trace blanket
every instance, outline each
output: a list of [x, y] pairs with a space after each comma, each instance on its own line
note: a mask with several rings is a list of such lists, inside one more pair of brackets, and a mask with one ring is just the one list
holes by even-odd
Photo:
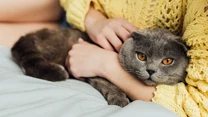
[[0, 46], [0, 117], [153, 117], [176, 117], [177, 115], [164, 107], [158, 104], [151, 102], [146, 102], [137, 100], [132, 102], [124, 108], [114, 105], [108, 105], [106, 101], [100, 93], [95, 89], [88, 84], [84, 82], [73, 79], [69, 79], [65, 81], [59, 82], [53, 82], [47, 81], [24, 75], [20, 67], [13, 61], [11, 56], [10, 49], [2, 46]]

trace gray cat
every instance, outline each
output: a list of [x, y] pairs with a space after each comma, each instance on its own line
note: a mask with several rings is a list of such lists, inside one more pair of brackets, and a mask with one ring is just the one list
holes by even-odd
[[[180, 37], [174, 35], [168, 31], [163, 29], [147, 30], [142, 30], [137, 32], [133, 32], [131, 38], [126, 41], [122, 47], [119, 53], [121, 65], [122, 65], [124, 69], [146, 84], [148, 85], [167, 84], [174, 84], [184, 80], [186, 74], [185, 70], [188, 64], [188, 59], [186, 55], [187, 47], [180, 41]], [[93, 43], [86, 34], [75, 29], [69, 28], [65, 29], [50, 30], [45, 29], [32, 33], [26, 35], [20, 38], [13, 47], [11, 51], [14, 59], [24, 70], [26, 75], [32, 76], [38, 78], [51, 81], [62, 81], [73, 77], [66, 69], [64, 62], [68, 52], [71, 48], [73, 44], [77, 43], [77, 39], [80, 37], [89, 42]], [[123, 92], [117, 87], [108, 81], [103, 78], [99, 77], [95, 77], [93, 78], [87, 78], [86, 81], [88, 83], [96, 89], [103, 95], [110, 105], [117, 105], [122, 107], [128, 104], [129, 100], [124, 92]]]
[[186, 74], [186, 69], [188, 65], [189, 60], [187, 56], [186, 57], [187, 48], [182, 42], [180, 37], [178, 36], [173, 35], [172, 33], [167, 30], [161, 29], [156, 29], [154, 30], [142, 30], [135, 32], [132, 33], [132, 38], [128, 39], [123, 45], [121, 49], [119, 54], [120, 56], [120, 60], [121, 64], [125, 70], [129, 72], [137, 78], [142, 81], [147, 85], [152, 85], [165, 84], [172, 85], [177, 83], [181, 81], [184, 82]]

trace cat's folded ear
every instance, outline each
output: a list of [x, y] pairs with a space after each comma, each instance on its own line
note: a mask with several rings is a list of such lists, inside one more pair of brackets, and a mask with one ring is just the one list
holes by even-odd
[[183, 48], [185, 51], [186, 53], [189, 49], [189, 48], [181, 38], [180, 36], [175, 36], [176, 38], [175, 37], [176, 42], [180, 44]]
[[131, 37], [134, 39], [142, 39], [146, 37], [141, 33], [138, 31], [134, 31], [131, 33]]

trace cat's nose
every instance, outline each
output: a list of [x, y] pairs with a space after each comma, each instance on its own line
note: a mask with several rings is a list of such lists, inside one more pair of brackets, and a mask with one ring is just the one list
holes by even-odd
[[149, 75], [151, 75], [156, 72], [153, 70], [149, 70], [148, 68], [147, 73], [148, 71]]

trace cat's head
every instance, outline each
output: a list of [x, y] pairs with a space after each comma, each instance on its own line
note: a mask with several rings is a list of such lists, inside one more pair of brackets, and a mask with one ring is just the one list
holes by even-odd
[[186, 75], [186, 69], [188, 65], [189, 60], [187, 56], [186, 55], [187, 50], [186, 46], [182, 43], [181, 38], [172, 34], [172, 33], [167, 30], [161, 29], [156, 29], [152, 30], [146, 29], [145, 30], [141, 30], [136, 32], [132, 32], [131, 37], [131, 38], [126, 41], [123, 45], [120, 51], [119, 56], [121, 64], [125, 70], [129, 72], [137, 78], [141, 80], [146, 84], [148, 85], [167, 84], [174, 84], [184, 80]]

